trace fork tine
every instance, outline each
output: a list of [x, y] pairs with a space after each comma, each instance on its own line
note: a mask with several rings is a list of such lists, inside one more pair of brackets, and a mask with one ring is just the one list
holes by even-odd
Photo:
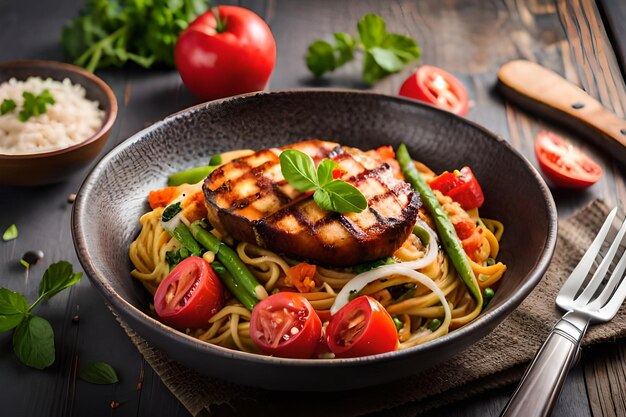
[[[603, 281], [619, 247], [626, 231], [626, 221], [623, 222], [619, 231], [614, 241], [604, 256], [602, 261], [584, 290], [575, 301], [576, 305], [583, 305], [588, 303], [592, 298]], [[608, 291], [607, 290], [611, 283], [609, 281], [603, 290], [601, 295], [609, 291], [609, 297], [612, 290]], [[613, 283], [613, 288], [617, 284]], [[598, 308], [605, 304], [603, 303]], [[618, 279], [616, 275], [616, 280]]]
[[[598, 319], [606, 321], [611, 320], [616, 314], [626, 297], [626, 279], [623, 279], [626, 268], [626, 251], [622, 256], [618, 265], [617, 265], [613, 275], [617, 276], [621, 276], [621, 283], [607, 304], [599, 310]], [[612, 275], [611, 280], [614, 279]]]
[[565, 294], [571, 294], [572, 298], [576, 294], [583, 283], [601, 247], [615, 217], [617, 212], [617, 207], [615, 207], [609, 214], [600, 230], [590, 246], [584, 255], [563, 285], [558, 295]]

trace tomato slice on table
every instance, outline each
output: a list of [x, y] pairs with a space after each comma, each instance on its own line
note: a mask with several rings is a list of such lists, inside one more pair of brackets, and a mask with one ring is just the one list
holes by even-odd
[[327, 343], [331, 351], [338, 357], [357, 357], [373, 355], [388, 352], [397, 349], [398, 343], [398, 335], [396, 327], [390, 315], [380, 303], [371, 297], [367, 296], [359, 296], [343, 307], [333, 316], [326, 330]]
[[546, 131], [541, 131], [537, 136], [535, 143], [535, 153], [542, 171], [555, 185], [566, 188], [585, 188], [590, 186], [597, 182], [602, 176], [602, 168], [588, 156], [556, 134]]
[[484, 196], [481, 187], [470, 168], [466, 166], [459, 171], [452, 173], [447, 171], [443, 173], [429, 182], [430, 187], [434, 190], [438, 190], [443, 194], [450, 197], [455, 201], [459, 203], [464, 210], [468, 210], [481, 207], [484, 202]]
[[462, 83], [455, 77], [451, 74], [439, 68], [432, 66], [422, 66], [406, 80], [400, 88], [399, 95], [419, 100], [431, 104], [459, 115], [464, 116], [468, 113], [468, 95], [466, 90]]
[[310, 358], [316, 350], [321, 336], [322, 326], [321, 321], [313, 308], [307, 299], [298, 293], [286, 292], [281, 292], [270, 296], [258, 303], [252, 311], [250, 323], [250, 334], [253, 341], [262, 351], [270, 355], [289, 358], [299, 358], [303, 359]]
[[219, 279], [211, 267], [204, 259], [195, 256], [187, 258], [178, 264], [160, 284], [154, 296], [155, 311], [162, 322], [177, 329], [195, 328], [208, 326], [208, 320], [223, 307], [225, 299], [224, 288]]

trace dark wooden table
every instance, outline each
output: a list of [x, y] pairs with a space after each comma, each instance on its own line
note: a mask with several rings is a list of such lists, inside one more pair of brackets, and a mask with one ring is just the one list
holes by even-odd
[[[314, 39], [327, 37], [334, 31], [355, 32], [355, 21], [367, 11], [381, 14], [391, 31], [412, 35], [422, 47], [421, 63], [438, 65], [456, 74], [468, 88], [473, 103], [468, 118], [503, 136], [534, 164], [533, 139], [541, 128], [559, 129], [506, 103], [494, 90], [498, 66], [515, 57], [536, 61], [559, 72], [623, 117], [626, 110], [626, 93], [614, 49], [623, 59], [625, 2], [618, 0], [603, 0], [604, 15], [614, 26], [607, 36], [601, 14], [592, 0], [556, 0], [451, 1], [432, 0], [406, 1], [268, 0], [239, 2], [264, 17], [272, 28], [278, 47], [277, 65], [269, 87], [274, 90], [302, 87], [337, 87], [362, 88], [359, 65], [351, 64], [322, 80], [311, 79], [303, 60], [307, 45]], [[43, 372], [22, 366], [12, 352], [10, 334], [0, 334], [0, 400], [2, 416], [188, 416], [187, 411], [165, 387], [135, 349], [86, 278], [80, 284], [39, 307], [38, 313], [48, 319], [55, 330], [56, 362]], [[71, 207], [66, 201], [69, 194], [77, 192], [88, 168], [62, 184], [36, 188], [0, 188], [0, 230], [15, 222], [20, 230], [19, 239], [0, 243], [0, 286], [22, 291], [32, 300], [46, 264], [65, 258], [78, 266], [69, 230]], [[144, 70], [130, 67], [97, 72], [115, 91], [121, 109], [105, 152], [154, 121], [197, 102], [184, 88], [175, 70]], [[585, 350], [582, 362], [570, 374], [554, 416], [573, 417], [626, 416], [626, 341]], [[79, 13], [82, 0], [0, 0], [0, 59], [63, 59], [59, 41], [62, 26]], [[602, 180], [588, 191], [576, 192], [552, 189], [560, 217], [565, 217], [595, 198], [602, 198], [612, 205], [626, 202], [625, 170], [607, 155], [574, 134], [562, 132], [598, 160], [606, 171]], [[497, 416], [514, 387], [510, 387], [437, 410], [437, 416]], [[108, 386], [96, 386], [74, 379], [77, 359], [84, 361], [106, 361], [114, 365], [120, 375], [120, 383]], [[18, 261], [24, 252], [38, 248], [45, 252], [45, 260], [27, 273]], [[382, 81], [374, 89], [394, 95], [405, 76], [401, 74]], [[115, 410], [109, 406], [112, 400], [121, 403]], [[81, 316], [78, 324], [71, 320], [75, 315]]]

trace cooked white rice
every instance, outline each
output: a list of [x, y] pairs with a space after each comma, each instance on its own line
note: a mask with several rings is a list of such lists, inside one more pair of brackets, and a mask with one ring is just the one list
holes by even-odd
[[[5, 115], [0, 115], [0, 154], [28, 154], [53, 150], [68, 147], [86, 140], [92, 136], [101, 128], [103, 123], [104, 111], [99, 109], [99, 103], [85, 98], [85, 90], [82, 86], [73, 84], [67, 78], [63, 82], [37, 77], [31, 77], [24, 81], [19, 81], [13, 78], [6, 82], [0, 84], [0, 103], [6, 99], [13, 99], [18, 107]], [[22, 92], [29, 92], [39, 96], [45, 89], [49, 90], [55, 101], [54, 105], [47, 105], [47, 110], [44, 114], [30, 117], [25, 123], [19, 120], [18, 115], [22, 108], [23, 101]]]

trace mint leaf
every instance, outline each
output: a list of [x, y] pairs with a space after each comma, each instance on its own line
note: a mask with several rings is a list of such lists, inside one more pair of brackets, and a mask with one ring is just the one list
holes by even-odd
[[317, 173], [319, 185], [323, 187], [327, 184], [333, 181], [333, 170], [338, 166], [336, 162], [329, 159], [324, 159], [319, 165], [317, 169]]
[[375, 59], [370, 51], [367, 51], [365, 55], [364, 61], [364, 65], [363, 69], [362, 78], [365, 83], [372, 84], [388, 75], [389, 73], [383, 69], [380, 65], [378, 65]]
[[334, 32], [335, 44], [335, 51], [338, 52], [338, 57], [336, 54], [336, 68], [352, 60], [354, 56], [354, 51], [356, 44], [355, 39], [351, 37], [348, 33], [342, 32]]
[[399, 34], [388, 34], [384, 40], [381, 46], [386, 49], [391, 51], [405, 64], [414, 60], [420, 57], [420, 49], [416, 42], [412, 39], [410, 37]]
[[360, 213], [368, 207], [368, 203], [361, 191], [351, 184], [340, 180], [333, 180], [322, 189], [329, 195], [333, 211], [341, 213], [350, 212]]
[[66, 261], [60, 261], [49, 266], [44, 273], [44, 275], [40, 284], [39, 293], [40, 299], [51, 297], [63, 290], [79, 282], [82, 276], [82, 272], [74, 273], [71, 264]]
[[2, 237], [3, 241], [8, 241], [14, 239], [18, 237], [18, 230], [15, 224], [11, 224], [4, 232]]
[[302, 192], [314, 189], [318, 186], [318, 178], [314, 163], [310, 156], [300, 151], [292, 149], [287, 149], [281, 153], [279, 157], [282, 174], [287, 181], [297, 190]]
[[1, 104], [0, 107], [0, 114], [3, 115], [10, 112], [15, 109], [17, 105], [15, 101], [11, 99], [4, 99]]
[[382, 44], [387, 34], [386, 29], [386, 25], [384, 21], [380, 16], [373, 14], [366, 14], [357, 22], [357, 27], [361, 41], [365, 48], [368, 49]]
[[313, 195], [313, 197], [315, 202], [321, 209], [329, 211], [333, 211], [334, 206], [331, 199], [330, 195], [324, 188], [318, 188]]
[[53, 364], [55, 359], [54, 336], [53, 329], [48, 321], [35, 315], [31, 315], [21, 322], [15, 331], [13, 337], [13, 348], [15, 353], [22, 363], [28, 366], [38, 369], [43, 369]]
[[119, 382], [118, 376], [114, 368], [106, 362], [93, 362], [86, 365], [86, 366], [80, 369], [79, 376], [82, 380], [95, 384], [113, 384]]
[[14, 292], [6, 288], [0, 288], [0, 315], [10, 315], [22, 313], [27, 313], [29, 309], [29, 304], [27, 299], [22, 294], [18, 292]]

